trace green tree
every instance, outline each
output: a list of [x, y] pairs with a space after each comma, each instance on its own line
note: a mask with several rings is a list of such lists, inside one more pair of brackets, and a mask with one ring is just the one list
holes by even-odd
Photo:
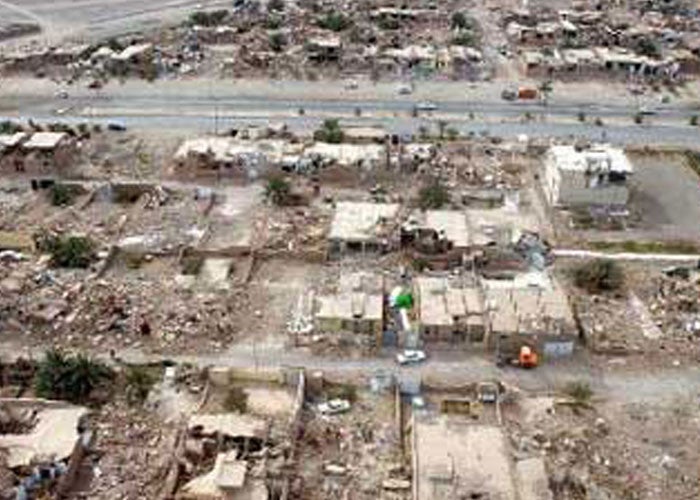
[[547, 106], [549, 102], [549, 97], [553, 90], [553, 84], [551, 80], [546, 80], [539, 85], [538, 89], [541, 93], [544, 105]]
[[139, 366], [130, 366], [127, 370], [125, 379], [127, 400], [132, 404], [139, 404], [145, 401], [151, 389], [156, 382], [156, 378], [147, 367]]
[[334, 144], [338, 144], [342, 142], [344, 138], [344, 134], [337, 119], [325, 119], [321, 127], [314, 132], [314, 139], [318, 141]]
[[445, 120], [438, 120], [437, 125], [438, 125], [438, 129], [439, 139], [442, 140], [445, 138], [445, 133], [448, 126], [448, 122]]
[[435, 180], [421, 187], [419, 194], [419, 205], [423, 210], [434, 209], [439, 209], [446, 205], [450, 200], [449, 192], [445, 186], [437, 180]]
[[267, 7], [268, 11], [273, 11], [280, 12], [284, 10], [285, 8], [285, 1], [283, 0], [269, 0]]
[[692, 126], [697, 126], [699, 118], [698, 115], [692, 115], [689, 119], [689, 124]]
[[478, 45], [478, 39], [474, 32], [468, 31], [464, 31], [456, 35], [452, 40], [452, 45], [466, 46], [471, 47]]
[[453, 127], [449, 127], [446, 131], [447, 139], [451, 141], [456, 141], [459, 137], [459, 130]]
[[287, 40], [283, 33], [278, 32], [274, 32], [276, 33], [271, 34], [269, 38], [270, 48], [275, 52], [282, 52], [284, 48], [287, 44]]
[[451, 27], [454, 29], [464, 29], [468, 27], [468, 23], [467, 16], [463, 12], [454, 12], [451, 18]]
[[429, 138], [429, 132], [428, 127], [424, 125], [420, 125], [418, 129], [419, 137], [423, 140]]
[[621, 268], [617, 262], [607, 259], [596, 259], [579, 265], [574, 271], [574, 281], [577, 287], [587, 290], [590, 293], [597, 293], [617, 290], [624, 284], [624, 274]]
[[245, 413], [247, 411], [248, 403], [248, 395], [242, 388], [234, 386], [235, 387], [230, 388], [223, 403], [224, 410], [231, 412]]
[[318, 23], [321, 28], [333, 31], [338, 32], [342, 31], [348, 28], [351, 24], [350, 20], [346, 16], [341, 13], [337, 12], [332, 12], [321, 18]]
[[55, 239], [50, 250], [53, 265], [58, 267], [73, 268], [87, 268], [95, 258], [95, 246], [90, 238], [83, 236], [70, 236], [66, 237], [60, 237]]
[[266, 199], [275, 205], [280, 206], [284, 205], [288, 202], [291, 191], [291, 187], [288, 181], [284, 177], [276, 176], [270, 179], [269, 179], [266, 185], [264, 195]]
[[63, 206], [72, 204], [73, 200], [73, 194], [70, 189], [66, 186], [62, 184], [54, 184], [51, 188], [49, 192], [51, 203], [54, 206]]
[[112, 370], [101, 362], [95, 361], [82, 354], [74, 356], [67, 355], [58, 350], [52, 349], [46, 353], [45, 357], [39, 364], [35, 380], [35, 389], [37, 396], [45, 398], [66, 400], [75, 403], [84, 403], [91, 399], [97, 389], [105, 389], [114, 376]]

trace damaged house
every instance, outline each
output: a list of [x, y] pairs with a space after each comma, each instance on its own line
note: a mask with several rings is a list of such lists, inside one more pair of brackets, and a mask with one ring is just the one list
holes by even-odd
[[416, 311], [419, 332], [423, 342], [451, 342], [481, 344], [486, 340], [486, 333], [484, 311], [484, 304], [482, 294], [476, 283], [470, 283], [465, 280], [456, 278], [451, 280], [446, 277], [426, 277], [416, 278], [414, 285], [417, 307]]
[[490, 334], [489, 347], [507, 350], [517, 350], [523, 345], [529, 345], [548, 357], [567, 356], [573, 353], [578, 333], [572, 309], [565, 290], [554, 278], [543, 272], [531, 272], [518, 275], [513, 280], [483, 280]]
[[284, 158], [288, 155], [298, 153], [299, 147], [280, 139], [252, 140], [243, 140], [227, 137], [209, 137], [189, 140], [185, 141], [175, 153], [175, 164], [181, 171], [191, 174], [208, 171], [237, 177], [254, 178], [262, 174], [274, 166], [282, 164]]
[[629, 197], [628, 179], [633, 172], [633, 166], [622, 149], [606, 145], [597, 145], [586, 148], [579, 148], [569, 145], [555, 145], [550, 148], [545, 157], [544, 164], [543, 188], [547, 201], [553, 206], [597, 205], [602, 206], [625, 206]]
[[338, 333], [344, 332], [364, 335], [372, 342], [380, 343], [382, 338], [384, 319], [383, 307], [384, 303], [383, 284], [383, 278], [378, 275], [360, 272], [341, 275], [337, 293], [316, 297], [317, 308], [315, 315], [317, 329], [323, 332]]
[[336, 204], [329, 235], [329, 251], [332, 256], [355, 252], [363, 254], [381, 252], [388, 250], [393, 241], [398, 225], [399, 205], [365, 202], [340, 202]]

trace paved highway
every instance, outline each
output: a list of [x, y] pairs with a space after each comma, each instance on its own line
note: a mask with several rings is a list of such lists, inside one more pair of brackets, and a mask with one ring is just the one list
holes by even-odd
[[[125, 85], [111, 83], [97, 92], [78, 86], [66, 87], [46, 81], [8, 81], [0, 95], [0, 116], [41, 120], [120, 122], [135, 128], [166, 128], [187, 133], [207, 133], [248, 124], [260, 124], [272, 121], [284, 121], [294, 130], [304, 132], [312, 131], [324, 118], [340, 118], [349, 124], [380, 125], [395, 133], [417, 133], [422, 126], [436, 130], [438, 121], [444, 120], [463, 134], [488, 134], [505, 137], [579, 137], [622, 144], [661, 144], [688, 147], [697, 145], [698, 129], [688, 125], [690, 116], [697, 112], [692, 103], [656, 104], [653, 116], [646, 117], [643, 125], [636, 125], [632, 119], [638, 108], [633, 98], [594, 102], [568, 97], [555, 98], [547, 107], [538, 102], [505, 102], [489, 85], [469, 91], [445, 84], [430, 84], [408, 96], [396, 95], [395, 86], [378, 86], [351, 92], [343, 89], [342, 82], [323, 83], [336, 91], [315, 92], [321, 84], [306, 82], [270, 83], [256, 86], [221, 81], [189, 80], [160, 82], [152, 84], [133, 80]], [[429, 100], [436, 105], [435, 110], [414, 112], [414, 107]], [[69, 96], [65, 99], [58, 97], [57, 90], [65, 90]], [[581, 111], [586, 114], [586, 123], [579, 123], [578, 116]], [[604, 126], [594, 125], [594, 118], [602, 118]]]
[[[32, 21], [42, 25], [43, 33], [39, 38], [53, 42], [57, 42], [64, 39], [92, 39], [142, 29], [148, 26], [156, 26], [166, 22], [183, 19], [196, 8], [200, 6], [207, 7], [230, 6], [230, 0], [49, 0], [0, 0], [0, 24], [4, 21]], [[25, 43], [26, 39], [7, 42], [11, 43]]]

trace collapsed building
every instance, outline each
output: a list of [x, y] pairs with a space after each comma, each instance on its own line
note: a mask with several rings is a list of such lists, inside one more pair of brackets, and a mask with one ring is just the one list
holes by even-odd
[[542, 179], [543, 189], [548, 203], [553, 206], [599, 205], [604, 206], [626, 206], [629, 196], [628, 178], [633, 172], [633, 167], [623, 150], [609, 145], [595, 145], [588, 148], [579, 148], [569, 145], [555, 145], [550, 148], [544, 159], [544, 175]]
[[33, 133], [17, 132], [18, 133], [0, 135], [0, 169], [4, 169], [22, 172], [41, 173], [48, 173], [59, 168], [64, 168], [69, 165], [77, 152], [75, 139], [65, 132], [37, 132]]
[[555, 279], [546, 273], [538, 272], [531, 272], [518, 275], [513, 280], [482, 280], [487, 309], [489, 334], [489, 346], [498, 351], [511, 351], [523, 345], [528, 345], [536, 349], [547, 357], [567, 356], [572, 354], [579, 335], [571, 306], [565, 290]]
[[329, 235], [329, 255], [333, 257], [348, 253], [358, 253], [362, 254], [382, 252], [389, 249], [395, 235], [395, 230], [398, 225], [399, 205], [364, 202], [340, 202], [336, 204]]
[[421, 276], [415, 279], [414, 286], [416, 298], [416, 311], [418, 331], [423, 342], [440, 342], [467, 343], [477, 345], [483, 345], [487, 336], [485, 318], [484, 302], [481, 291], [476, 282], [469, 282], [465, 279]]
[[263, 174], [275, 166], [282, 164], [287, 155], [298, 155], [300, 147], [280, 139], [244, 140], [228, 137], [209, 137], [184, 141], [175, 154], [176, 167], [183, 173], [194, 174], [202, 172], [212, 172], [236, 177], [253, 178]]

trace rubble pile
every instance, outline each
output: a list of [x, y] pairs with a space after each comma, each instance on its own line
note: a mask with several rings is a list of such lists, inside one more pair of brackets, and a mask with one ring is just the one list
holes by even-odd
[[255, 224], [255, 235], [265, 235], [264, 248], [271, 251], [280, 250], [296, 253], [317, 251], [325, 249], [325, 237], [330, 218], [329, 214], [321, 213], [313, 207], [299, 207], [295, 208], [277, 209], [267, 212], [263, 218], [259, 218]]
[[663, 331], [666, 338], [681, 341], [686, 341], [689, 346], [697, 345], [700, 334], [700, 287], [696, 278], [660, 276], [651, 281], [649, 288], [650, 295], [646, 300], [649, 310], [653, 316], [655, 321]]
[[[622, 413], [613, 417], [619, 420], [615, 423], [591, 405], [578, 403], [569, 399], [554, 398], [545, 414], [526, 423], [507, 412], [506, 422], [516, 460], [538, 455], [544, 457], [549, 476], [549, 485], [555, 498], [566, 500], [585, 498], [625, 498], [648, 499], [664, 496], [676, 498], [692, 497], [697, 491], [697, 480], [685, 474], [695, 469], [695, 462], [665, 454], [662, 450], [681, 437], [684, 431], [664, 429], [662, 423], [674, 419], [668, 411], [644, 404], [620, 407]], [[636, 432], [643, 432], [649, 439], [641, 443], [633, 437]], [[660, 446], [662, 438], [668, 444]]]
[[399, 436], [393, 426], [386, 421], [387, 415], [378, 415], [378, 406], [369, 400], [354, 402], [352, 412], [341, 416], [321, 417], [307, 414], [301, 443], [299, 473], [303, 480], [303, 489], [307, 492], [322, 492], [322, 498], [343, 498], [351, 492], [357, 498], [375, 498], [404, 499], [410, 497], [410, 490], [400, 489], [394, 491], [384, 490], [383, 485], [388, 480], [394, 480], [398, 483], [406, 477], [399, 450]]
[[127, 406], [124, 401], [106, 404], [92, 418], [96, 439], [94, 447], [95, 451], [88, 458], [91, 463], [92, 475], [89, 492], [76, 494], [77, 498], [108, 499], [157, 498], [167, 471], [167, 462], [172, 451], [170, 447], [175, 435], [175, 429], [168, 426], [151, 414], [139, 408]]

